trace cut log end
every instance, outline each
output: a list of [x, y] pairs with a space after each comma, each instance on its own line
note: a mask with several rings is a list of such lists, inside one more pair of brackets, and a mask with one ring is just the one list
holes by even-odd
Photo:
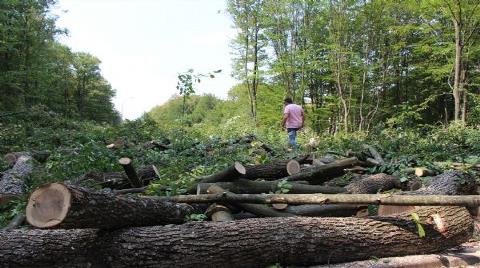
[[288, 204], [284, 203], [276, 203], [272, 204], [272, 207], [277, 210], [285, 210], [288, 206]]
[[301, 169], [299, 162], [295, 160], [290, 160], [287, 164], [286, 168], [289, 175], [293, 175], [299, 173]]
[[38, 228], [48, 228], [56, 226], [64, 220], [70, 207], [71, 201], [71, 193], [65, 185], [57, 183], [52, 183], [47, 185], [46, 185], [39, 188], [32, 193], [28, 201], [26, 211], [26, 217], [29, 224]]
[[131, 164], [132, 160], [129, 158], [125, 157], [118, 160], [118, 161], [121, 166], [122, 164], [122, 166]]
[[234, 165], [235, 170], [240, 174], [243, 175], [247, 174], [246, 173], [246, 168], [239, 162], [235, 162]]

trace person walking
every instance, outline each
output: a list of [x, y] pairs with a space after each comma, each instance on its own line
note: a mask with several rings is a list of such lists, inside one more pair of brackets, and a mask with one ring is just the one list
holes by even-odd
[[297, 149], [296, 136], [298, 130], [303, 128], [305, 119], [304, 112], [303, 108], [299, 105], [293, 103], [293, 101], [290, 97], [284, 98], [284, 110], [282, 122], [282, 127], [287, 130], [288, 135], [289, 143], [292, 149]]

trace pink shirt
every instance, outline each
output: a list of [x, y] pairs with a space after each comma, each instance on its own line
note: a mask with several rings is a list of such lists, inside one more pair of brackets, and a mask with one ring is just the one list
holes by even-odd
[[286, 128], [298, 128], [302, 127], [303, 119], [303, 108], [300, 106], [296, 104], [289, 104], [285, 106], [284, 111], [284, 115], [287, 116], [286, 124]]

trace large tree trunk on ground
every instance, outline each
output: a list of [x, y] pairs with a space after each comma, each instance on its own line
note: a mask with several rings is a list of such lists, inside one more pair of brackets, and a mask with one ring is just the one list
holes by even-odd
[[191, 187], [188, 192], [191, 193], [195, 193], [197, 190], [197, 184], [200, 183], [212, 183], [224, 181], [233, 181], [246, 174], [246, 169], [241, 163], [237, 162], [236, 161], [233, 165], [218, 173], [200, 178], [199, 182]]
[[[135, 228], [115, 231], [102, 238], [102, 255], [113, 257], [107, 263], [114, 267], [129, 267], [139, 265], [145, 267], [263, 267], [277, 263], [284, 265], [307, 265], [325, 263], [334, 263], [372, 258], [371, 256], [382, 257], [435, 252], [450, 248], [468, 240], [473, 230], [472, 220], [466, 209], [457, 207], [429, 207], [416, 210], [421, 219], [426, 235], [423, 239], [418, 236], [416, 224], [411, 220], [409, 213], [395, 217], [357, 218], [302, 218], [248, 219], [240, 221], [217, 223], [203, 222], [175, 226]], [[439, 219], [438, 223], [432, 220], [432, 215]]]
[[354, 157], [348, 158], [336, 161], [332, 163], [320, 166], [314, 166], [309, 169], [297, 174], [289, 176], [285, 178], [289, 181], [294, 181], [303, 180], [308, 181], [313, 184], [320, 184], [333, 178], [344, 175], [345, 173], [344, 169], [350, 168], [358, 164], [358, 159]]
[[97, 230], [91, 229], [63, 230], [41, 230], [35, 229], [31, 230], [19, 229], [7, 231], [0, 231], [0, 253], [1, 267], [8, 268], [21, 268], [34, 267], [39, 268], [62, 267], [76, 267], [80, 268], [89, 267], [88, 249], [92, 247], [97, 237]]
[[26, 187], [24, 180], [33, 172], [34, 168], [34, 160], [31, 156], [27, 155], [19, 156], [12, 168], [0, 174], [0, 196], [2, 196], [1, 200], [7, 201], [13, 198], [22, 196], [25, 193]]
[[[280, 189], [279, 185], [279, 181], [253, 181], [245, 179], [239, 179], [232, 182], [220, 182], [214, 183], [217, 185], [226, 190], [236, 193], [244, 194], [249, 193], [254, 194], [274, 192], [278, 191]], [[338, 193], [343, 193], [348, 191], [342, 187], [334, 187], [314, 185], [310, 185], [288, 182], [287, 188], [289, 189], [288, 193], [331, 193], [329, 194]], [[210, 186], [215, 185], [212, 183], [202, 183], [198, 185], [197, 190], [197, 194], [205, 194], [207, 190]]]
[[143, 226], [173, 223], [182, 223], [187, 215], [193, 213], [194, 209], [190, 205], [172, 203], [149, 198], [142, 198], [131, 196], [123, 196], [59, 183], [53, 183], [38, 188], [31, 195], [28, 202], [26, 211], [27, 221], [32, 225], [39, 228], [90, 228], [111, 229], [129, 226]]
[[259, 178], [268, 179], [277, 179], [285, 177], [296, 174], [300, 172], [300, 165], [298, 161], [294, 160], [278, 160], [271, 163], [250, 166], [246, 166], [246, 173], [243, 177], [249, 179], [255, 179]]
[[[341, 262], [368, 259], [372, 256], [381, 257], [431, 253], [441, 251], [460, 244], [468, 240], [473, 230], [473, 224], [467, 209], [458, 207], [426, 207], [415, 210], [427, 235], [423, 238], [419, 238], [416, 224], [411, 219], [411, 214], [407, 213], [391, 217], [353, 218], [306, 218], [299, 217], [267, 219], [250, 219], [220, 223], [198, 222], [176, 225], [128, 228], [97, 235], [97, 231], [91, 229], [73, 230], [26, 230], [0, 231], [0, 256], [3, 267], [63, 267], [78, 267], [88, 254], [89, 262], [97, 263], [101, 267], [264, 267], [270, 264], [293, 265], [306, 265]], [[83, 267], [89, 267], [85, 262]]]

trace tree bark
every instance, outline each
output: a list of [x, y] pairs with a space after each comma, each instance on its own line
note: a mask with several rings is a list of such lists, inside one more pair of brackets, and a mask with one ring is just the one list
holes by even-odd
[[289, 181], [293, 181], [304, 180], [308, 181], [313, 184], [320, 184], [332, 178], [344, 175], [345, 173], [344, 169], [353, 167], [358, 164], [358, 160], [355, 156], [351, 158], [348, 158], [336, 161], [332, 163], [321, 166], [316, 166], [297, 174], [289, 176], [285, 178]]
[[29, 199], [26, 210], [27, 221], [32, 225], [39, 228], [88, 228], [111, 229], [119, 228], [129, 226], [141, 226], [174, 223], [182, 223], [188, 214], [194, 213], [194, 209], [190, 206], [185, 204], [176, 204], [155, 199], [116, 195], [112, 193], [97, 191], [76, 186], [57, 183], [52, 183], [38, 188], [32, 193]]
[[76, 267], [80, 268], [89, 267], [90, 258], [87, 253], [96, 240], [98, 231], [93, 229], [59, 230], [42, 230], [34, 229], [30, 230], [22, 229], [16, 229], [7, 231], [0, 231], [0, 257], [2, 264], [1, 266], [7, 268], [19, 268], [36, 267], [40, 268], [61, 267]]
[[271, 163], [250, 166], [246, 166], [246, 173], [243, 177], [249, 179], [256, 179], [260, 178], [265, 179], [277, 179], [296, 174], [300, 172], [300, 164], [295, 160], [278, 160]]
[[26, 190], [26, 185], [24, 181], [34, 170], [34, 161], [32, 157], [28, 155], [23, 155], [18, 158], [12, 168], [0, 174], [0, 196], [9, 197], [5, 199], [9, 200], [11, 196], [13, 198], [22, 196]]
[[133, 266], [154, 267], [263, 267], [277, 263], [283, 265], [305, 265], [340, 262], [367, 259], [372, 256], [383, 257], [435, 252], [444, 250], [467, 241], [472, 234], [473, 224], [467, 209], [456, 207], [427, 207], [415, 211], [419, 216], [426, 233], [424, 238], [419, 237], [416, 224], [410, 219], [410, 213], [399, 215], [395, 217], [349, 218], [311, 218], [299, 217], [268, 219], [262, 218], [220, 223], [203, 222], [161, 227], [159, 226], [125, 229], [106, 234], [102, 239], [102, 252], [107, 264], [114, 267], [129, 267]]
[[[253, 181], [245, 179], [239, 179], [232, 182], [203, 183], [198, 184], [197, 194], [205, 194], [210, 186], [215, 184], [226, 190], [239, 194], [248, 194], [246, 193], [255, 194], [275, 192], [280, 190], [279, 181]], [[302, 194], [311, 193], [325, 193], [329, 194], [338, 193], [343, 193], [347, 191], [344, 187], [335, 187], [315, 185], [311, 185], [296, 183], [291, 183], [289, 182], [285, 189], [288, 189], [288, 193]]]

